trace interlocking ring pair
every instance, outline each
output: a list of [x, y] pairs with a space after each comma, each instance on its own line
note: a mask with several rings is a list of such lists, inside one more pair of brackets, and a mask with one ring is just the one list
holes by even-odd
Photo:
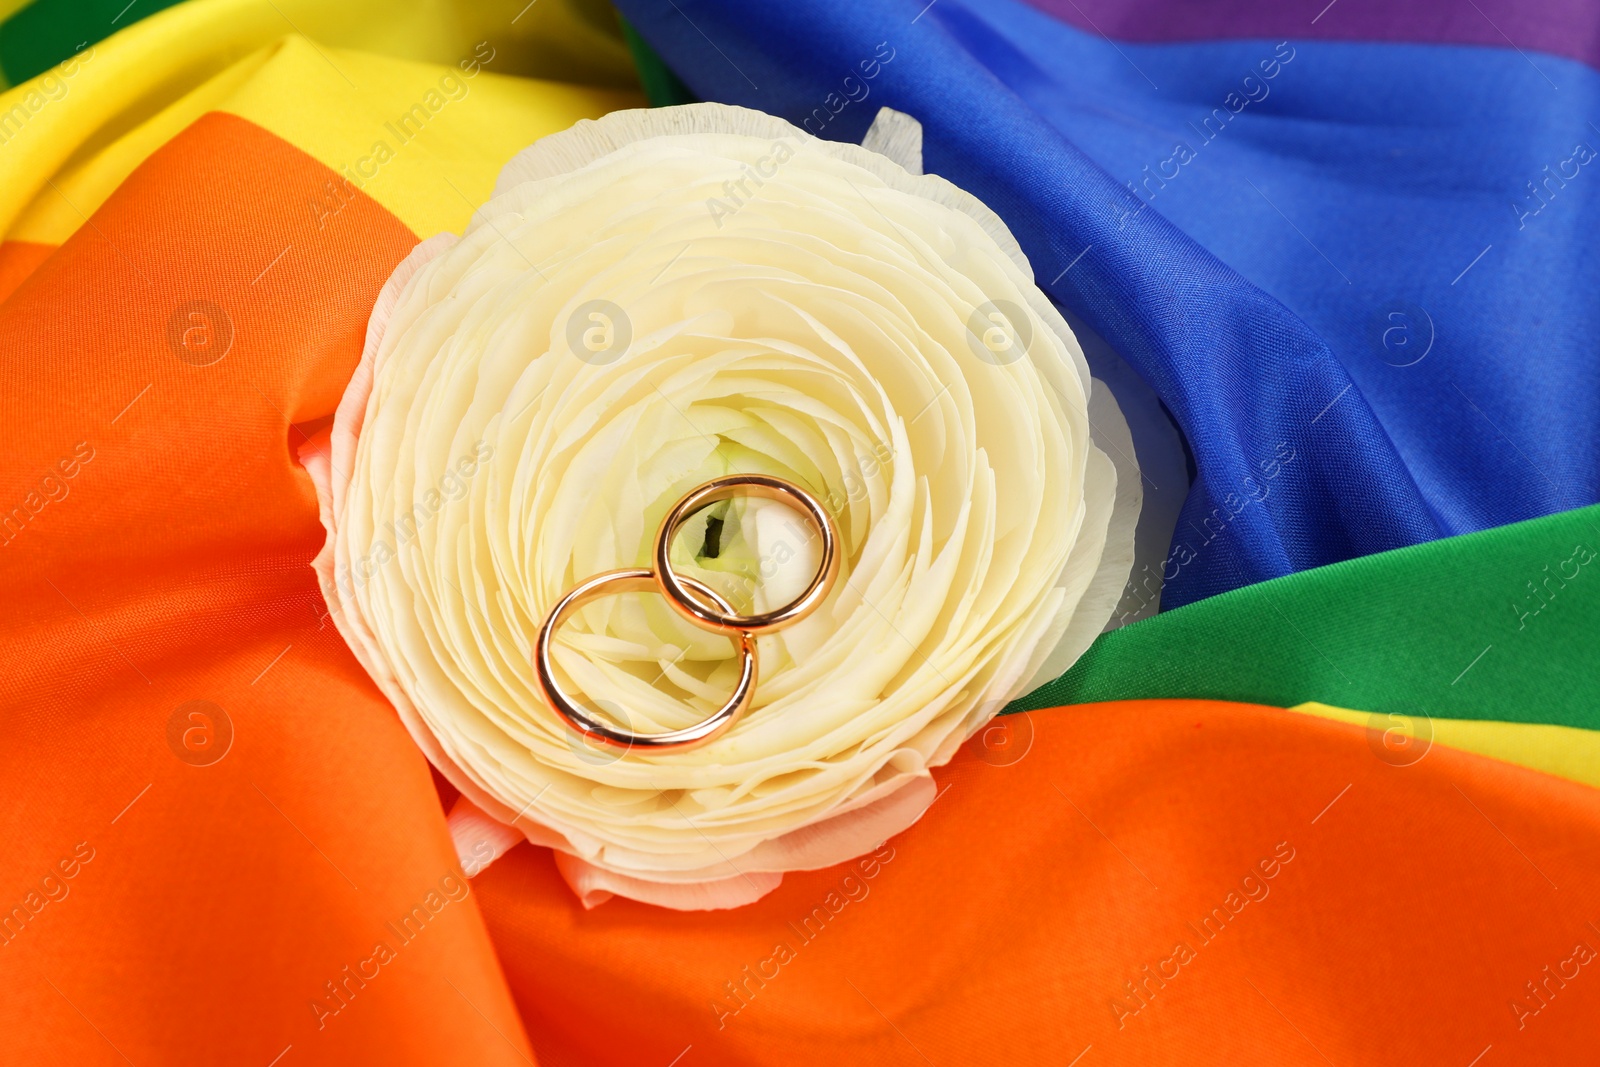
[[[659, 751], [680, 749], [710, 741], [728, 730], [751, 705], [757, 680], [756, 636], [779, 631], [804, 619], [824, 601], [837, 577], [840, 563], [837, 532], [830, 515], [816, 498], [789, 480], [758, 474], [735, 474], [707, 481], [682, 497], [664, 517], [655, 535], [651, 568], [628, 568], [603, 572], [578, 583], [553, 606], [539, 629], [533, 656], [537, 682], [547, 703], [577, 732], [611, 746]], [[713, 716], [686, 728], [655, 734], [638, 734], [612, 725], [568, 697], [555, 680], [550, 651], [556, 632], [575, 610], [600, 597], [638, 591], [658, 591], [685, 619], [702, 628], [735, 638], [743, 668], [732, 695]], [[821, 538], [820, 564], [809, 585], [789, 603], [767, 612], [740, 615], [719, 593], [700, 581], [677, 573], [669, 561], [670, 546], [682, 526], [694, 514], [709, 505], [741, 495], [755, 496], [789, 504], [804, 514]]]

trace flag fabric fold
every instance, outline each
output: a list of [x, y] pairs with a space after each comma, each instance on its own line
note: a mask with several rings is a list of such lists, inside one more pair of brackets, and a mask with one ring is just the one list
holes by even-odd
[[1015, 703], [1014, 708], [1154, 696], [1221, 697], [1288, 706], [1312, 700], [1375, 711], [1469, 719], [1496, 719], [1600, 729], [1600, 677], [1594, 669], [1594, 651], [1600, 638], [1600, 583], [1590, 571], [1600, 559], [1600, 508], [1591, 507], [1325, 567], [1242, 589], [1104, 634], [1066, 674]]
[[[1284, 28], [1284, 38], [1226, 39], [1281, 24], [1221, 5], [1179, 23], [1214, 39], [1157, 45], [1118, 41], [1013, 1], [834, 4], [778, 11], [710, 0], [684, 4], [623, 0], [619, 7], [701, 98], [759, 106], [830, 138], [855, 139], [881, 103], [922, 121], [926, 166], [984, 198], [1017, 234], [1045, 290], [1102, 336], [1154, 389], [1181, 429], [1195, 469], [1169, 557], [1151, 568], [1164, 608], [1340, 560], [1592, 504], [1600, 490], [1594, 445], [1594, 307], [1580, 296], [1598, 266], [1584, 234], [1600, 187], [1585, 181], [1600, 135], [1587, 121], [1600, 81], [1583, 62], [1420, 36], [1405, 44], [1308, 41]], [[1171, 5], [1124, 7], [1120, 25], [1160, 26]], [[1535, 5], [1547, 22], [1579, 18], [1555, 3]]]
[[[1184, 431], [1195, 476], [1177, 539], [1194, 553], [1166, 579], [1165, 613], [1102, 636], [1076, 668], [991, 724], [935, 775], [936, 798], [920, 823], [848, 864], [798, 874], [744, 909], [682, 914], [618, 899], [585, 911], [544, 849], [522, 844], [482, 871], [452, 840], [446, 816], [455, 800], [334, 630], [309, 563], [324, 539], [299, 450], [324, 432], [357, 362], [373, 299], [418, 240], [463, 228], [508, 157], [540, 136], [644, 99], [623, 82], [628, 45], [610, 13], [583, 3], [415, 5], [391, 21], [376, 1], [188, 0], [12, 59], [17, 4], [0, 4], [0, 64], [39, 75], [0, 96], [0, 583], [8, 608], [0, 623], [0, 1061], [22, 1064], [593, 1064], [940, 1063], [1543, 1064], [1584, 1062], [1600, 1006], [1600, 797], [1595, 787], [1594, 582], [1593, 361], [1585, 348], [1587, 163], [1517, 228], [1511, 197], [1569, 157], [1591, 91], [1582, 17], [1554, 4], [1483, 9], [1540, 52], [1524, 56], [1440, 7], [1385, 21], [1367, 0], [1342, 0], [1295, 36], [1269, 5], [1227, 4], [1209, 23], [1172, 5], [824, 4], [825, 11], [625, 0], [629, 21], [692, 91], [802, 120], [823, 107], [826, 137], [857, 138], [882, 102], [921, 120], [927, 166], [985, 197], [1021, 237], [1046, 288], [1143, 374]], [[1153, 201], [1124, 184], [1167, 157], [1166, 135], [1231, 92], [1237, 58], [1273, 95], [1242, 108]], [[1456, 89], [1483, 79], [1456, 120], [1420, 111], [1413, 127], [1337, 105], [1422, 100], [1452, 62]], [[1395, 212], [1363, 224], [1349, 209], [1388, 174]], [[1306, 131], [1348, 138], [1339, 157], [1310, 159]], [[1283, 39], [1295, 52], [1268, 81], [1258, 63]], [[1421, 334], [1416, 308], [1433, 316], [1437, 345], [1412, 363]], [[1523, 97], [1543, 73], [1560, 83], [1560, 103]], [[1513, 238], [1473, 228], [1495, 211]]]
[[[779, 1063], [832, 1058], [855, 1063], [974, 1063], [1243, 1064], [1468, 1064], [1485, 1050], [1504, 1064], [1581, 1063], [1600, 1001], [1582, 977], [1543, 988], [1546, 973], [1582, 974], [1600, 936], [1590, 925], [1600, 904], [1600, 795], [1595, 789], [1438, 746], [1409, 767], [1378, 759], [1360, 727], [1254, 706], [1198, 701], [1137, 701], [1035, 711], [1006, 747], [971, 747], [938, 775], [941, 795], [918, 825], [854, 864], [794, 877], [755, 905], [731, 912], [665, 916], [627, 901], [586, 912], [562, 895], [559, 877], [546, 855], [519, 849], [482, 874], [475, 889], [543, 1064], [670, 1062]], [[611, 1025], [598, 1032], [586, 1007], [591, 989], [606, 989]], [[1394, 989], [1398, 1011], [1374, 1006], [1377, 991]]]

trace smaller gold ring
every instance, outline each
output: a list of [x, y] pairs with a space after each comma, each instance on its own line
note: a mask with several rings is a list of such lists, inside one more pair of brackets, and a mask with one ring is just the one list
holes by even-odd
[[[709, 741], [729, 729], [748, 709], [754, 694], [757, 671], [757, 652], [755, 640], [749, 633], [736, 634], [742, 665], [741, 676], [728, 701], [709, 718], [683, 729], [656, 734], [638, 734], [610, 725], [566, 696], [554, 678], [550, 651], [556, 631], [576, 609], [600, 597], [628, 592], [657, 591], [655, 575], [645, 568], [604, 571], [577, 584], [550, 610], [536, 637], [534, 660], [537, 682], [548, 704], [576, 730], [616, 747], [662, 750], [681, 748]], [[705, 584], [686, 578], [684, 583], [726, 612], [733, 607]]]
[[[692, 622], [707, 629], [729, 635], [740, 633], [759, 635], [775, 632], [804, 619], [824, 601], [837, 577], [840, 565], [837, 532], [831, 517], [817, 499], [799, 486], [784, 479], [762, 474], [734, 474], [707, 481], [681, 498], [660, 522], [653, 547], [654, 579], [668, 602]], [[673, 539], [689, 517], [708, 505], [740, 495], [758, 496], [795, 507], [808, 518], [821, 537], [821, 558], [817, 572], [804, 591], [787, 604], [770, 611], [748, 615], [735, 612], [718, 597], [701, 594], [706, 586], [674, 572], [669, 556]]]

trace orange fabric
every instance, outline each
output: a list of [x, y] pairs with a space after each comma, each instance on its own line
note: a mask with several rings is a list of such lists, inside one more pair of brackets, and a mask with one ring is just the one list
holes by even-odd
[[0, 241], [0, 302], [4, 301], [56, 248], [51, 245], [26, 241]]
[[[924, 820], [869, 860], [787, 879], [768, 899], [731, 913], [676, 914], [618, 900], [584, 913], [543, 851], [520, 846], [464, 889], [427, 765], [321, 614], [309, 560], [322, 542], [310, 483], [293, 458], [298, 443], [325, 423], [356, 361], [370, 301], [415, 236], [360, 194], [323, 230], [307, 207], [332, 172], [245, 120], [210, 114], [156, 153], [0, 309], [0, 400], [7, 443], [0, 469], [0, 702], [0, 1061], [9, 1064], [526, 1064], [536, 1046], [544, 1064], [1012, 1063], [1471, 1064], [1583, 1063], [1600, 1019], [1600, 961], [1573, 962], [1576, 945], [1600, 942], [1600, 792], [1439, 746], [1410, 768], [1382, 763], [1359, 728], [1235, 704], [1147, 701], [1036, 712], [1003, 728], [1037, 732], [1024, 759], [994, 767], [968, 751], [938, 777], [944, 792]], [[1192, 930], [1216, 907], [1214, 942]], [[394, 928], [416, 906], [408, 938]]]
[[[1547, 1006], [1517, 1022], [1512, 999], [1539, 1007], [1524, 985], [1560, 968], [1578, 943], [1600, 947], [1600, 791], [1437, 745], [1418, 765], [1400, 768], [1378, 760], [1361, 728], [1257, 707], [1197, 701], [1139, 701], [1032, 712], [1033, 748], [1013, 766], [986, 765], [969, 745], [939, 777], [943, 793], [924, 818], [869, 864], [791, 876], [771, 895], [735, 913], [668, 913], [617, 899], [587, 914], [571, 900], [546, 853], [521, 846], [477, 878], [477, 891], [542, 1064], [749, 1064], [1268, 1065], [1467, 1065], [1492, 1044], [1480, 1067], [1592, 1063], [1600, 1018], [1600, 958], [1567, 964], [1571, 981], [1552, 980]], [[1233, 894], [1240, 907], [1206, 944], [1194, 928]]]
[[[8, 800], [0, 840], [0, 908], [16, 908], [0, 948], [0, 1063], [267, 1064], [292, 1045], [282, 1064], [525, 1064], [526, 1042], [472, 897], [450, 901], [440, 884], [458, 868], [425, 761], [330, 625], [319, 626], [320, 599], [308, 562], [323, 540], [311, 486], [294, 458], [298, 423], [330, 414], [357, 359], [372, 299], [416, 238], [360, 193], [324, 230], [307, 207], [334, 173], [243, 119], [210, 114], [161, 149], [2, 307], [0, 343], [6, 433], [0, 559], [3, 732], [0, 773]], [[169, 718], [193, 699], [219, 705], [233, 725], [231, 750], [210, 767], [186, 764], [169, 744]], [[232, 350], [210, 367], [178, 359], [168, 328], [181, 304], [205, 299], [232, 319]], [[441, 906], [406, 945], [387, 927], [433, 892]], [[329, 981], [350, 983], [348, 1007], [320, 1019], [311, 1005]], [[363, 968], [381, 939], [395, 953], [362, 988], [342, 970]]]

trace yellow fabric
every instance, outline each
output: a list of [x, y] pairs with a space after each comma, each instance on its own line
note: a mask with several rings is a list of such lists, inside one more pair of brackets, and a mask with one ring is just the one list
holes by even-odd
[[[337, 171], [370, 155], [377, 140], [387, 139], [394, 155], [369, 182], [351, 179], [421, 235], [461, 227], [489, 190], [498, 169], [519, 147], [582, 118], [644, 103], [612, 13], [594, 0], [554, 0], [391, 6], [376, 0], [331, 4], [316, 0], [191, 0], [130, 26], [45, 75], [0, 94], [0, 112], [23, 103], [28, 116], [0, 151], [0, 233], [7, 239], [56, 244], [65, 239], [148, 154], [207, 110], [228, 110], [268, 128]], [[384, 126], [421, 103], [425, 108], [419, 131], [404, 144]], [[574, 84], [527, 80], [529, 76], [559, 77]], [[367, 55], [367, 48], [408, 59]]]
[[[1564, 726], [1477, 720], [1431, 719], [1433, 743], [1490, 757], [1591, 786], [1600, 787], [1600, 732]], [[1288, 710], [1366, 726], [1373, 714], [1309, 701]], [[1390, 725], [1405, 727], [1402, 721], [1389, 722], [1385, 716], [1385, 729]]]
[[644, 106], [642, 95], [498, 75], [482, 70], [469, 78], [461, 69], [409, 62], [360, 53], [324, 50], [329, 63], [302, 39], [294, 38], [226, 104], [226, 109], [274, 132], [338, 172], [424, 237], [443, 230], [461, 231], [474, 209], [489, 198], [499, 168], [515, 153], [541, 137], [615, 109]]
[[[269, 59], [270, 49], [265, 49], [232, 65], [104, 147], [86, 144], [78, 156], [63, 166], [22, 210], [5, 235], [7, 239], [57, 245], [64, 241], [147, 156], [205, 112], [217, 109]], [[112, 46], [102, 43], [83, 65], [89, 67]], [[7, 177], [20, 182], [28, 175], [12, 175], [6, 167]]]

